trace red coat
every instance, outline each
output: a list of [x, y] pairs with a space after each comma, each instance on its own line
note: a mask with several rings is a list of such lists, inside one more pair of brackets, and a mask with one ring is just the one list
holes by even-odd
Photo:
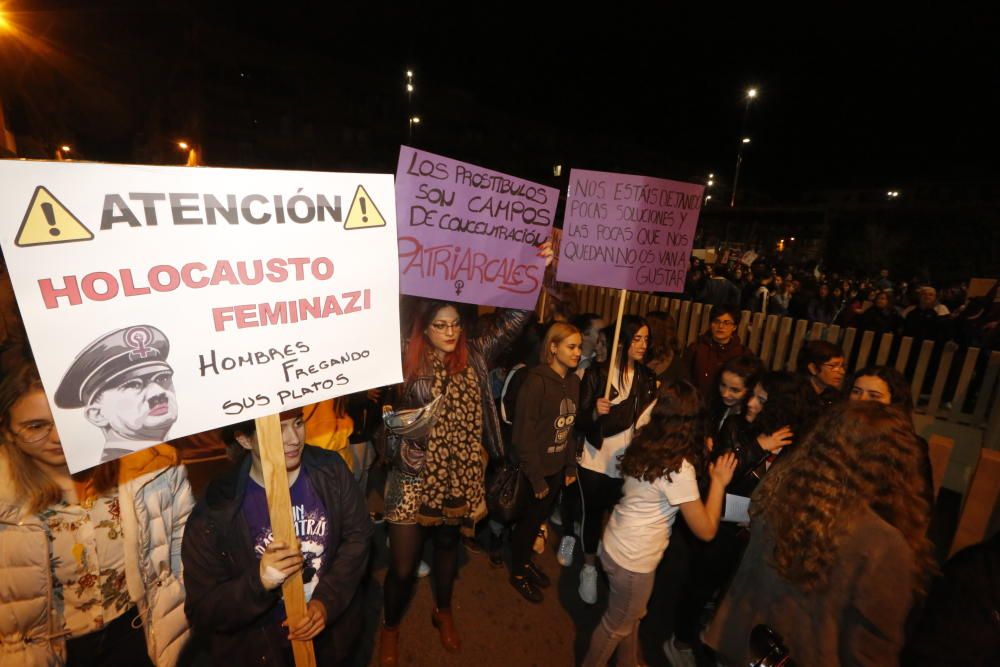
[[721, 345], [714, 340], [709, 332], [705, 332], [693, 343], [687, 349], [685, 355], [686, 367], [690, 381], [698, 388], [704, 402], [708, 403], [713, 391], [717, 392], [718, 375], [722, 367], [727, 361], [751, 351], [742, 345], [735, 333], [729, 343], [725, 345]]

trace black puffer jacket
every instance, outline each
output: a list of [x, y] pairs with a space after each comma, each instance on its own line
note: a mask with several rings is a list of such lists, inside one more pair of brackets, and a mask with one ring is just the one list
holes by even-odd
[[[489, 377], [489, 367], [502, 352], [512, 344], [532, 315], [532, 311], [511, 310], [501, 309], [496, 312], [495, 323], [479, 337], [468, 341], [470, 365], [474, 368], [479, 381], [483, 415], [483, 444], [492, 460], [499, 460], [504, 456], [505, 451], [496, 404], [491, 395]], [[420, 375], [391, 389], [389, 402], [396, 410], [417, 408], [430, 402], [433, 397], [431, 392], [433, 381], [433, 375]]]
[[[604, 396], [608, 375], [607, 365], [596, 368], [592, 366], [586, 370], [580, 388], [580, 405], [577, 418], [578, 431], [595, 448], [600, 449], [604, 438], [627, 430], [632, 427], [645, 409], [656, 399], [657, 391], [656, 378], [652, 371], [642, 364], [635, 364], [636, 373], [632, 383], [628, 399], [613, 406], [609, 414], [595, 417], [596, 400]], [[616, 388], [612, 386], [611, 401], [619, 395]]]

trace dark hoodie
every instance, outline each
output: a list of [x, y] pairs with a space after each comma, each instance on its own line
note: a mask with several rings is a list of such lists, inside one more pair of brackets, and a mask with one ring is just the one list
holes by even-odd
[[707, 401], [718, 390], [716, 384], [718, 374], [725, 362], [750, 351], [742, 345], [735, 333], [728, 344], [722, 345], [716, 342], [709, 332], [705, 332], [693, 343], [687, 348], [685, 361], [690, 380], [698, 388], [703, 401]]
[[574, 372], [568, 372], [565, 379], [547, 365], [539, 365], [521, 373], [525, 379], [517, 394], [517, 401], [512, 433], [512, 444], [516, 458], [536, 493], [548, 488], [544, 478], [564, 471], [575, 476], [576, 468], [575, 448], [571, 436], [579, 402], [580, 380]]

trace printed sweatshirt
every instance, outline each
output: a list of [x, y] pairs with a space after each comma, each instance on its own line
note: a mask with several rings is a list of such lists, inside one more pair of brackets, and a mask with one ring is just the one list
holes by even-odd
[[524, 374], [524, 381], [517, 393], [516, 408], [512, 432], [512, 446], [517, 459], [536, 493], [548, 488], [544, 478], [559, 473], [576, 474], [576, 453], [571, 434], [575, 422], [580, 389], [580, 380], [575, 373], [569, 372], [564, 379], [547, 365], [539, 365], [518, 374]]

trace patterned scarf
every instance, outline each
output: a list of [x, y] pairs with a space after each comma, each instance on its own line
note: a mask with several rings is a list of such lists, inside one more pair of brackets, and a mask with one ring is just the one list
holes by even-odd
[[443, 363], [434, 355], [432, 359], [434, 377], [431, 394], [436, 397], [446, 390], [444, 408], [427, 441], [425, 465], [422, 471], [422, 489], [416, 520], [420, 525], [431, 526], [444, 524], [461, 525], [464, 533], [471, 534], [477, 521], [485, 516], [484, 484], [481, 441], [483, 420], [480, 387], [474, 368], [469, 366], [458, 374], [449, 377]]

